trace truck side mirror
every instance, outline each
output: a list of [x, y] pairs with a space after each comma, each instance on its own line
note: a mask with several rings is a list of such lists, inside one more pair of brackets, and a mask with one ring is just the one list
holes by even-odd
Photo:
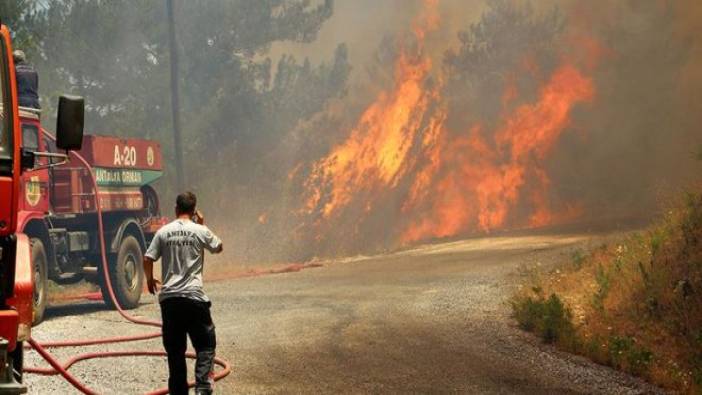
[[80, 150], [82, 146], [84, 123], [84, 99], [78, 96], [62, 95], [59, 99], [56, 134], [56, 147], [63, 150]]

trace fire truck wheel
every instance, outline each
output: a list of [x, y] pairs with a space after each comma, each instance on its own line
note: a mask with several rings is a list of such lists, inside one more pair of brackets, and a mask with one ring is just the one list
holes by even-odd
[[32, 248], [31, 250], [32, 262], [34, 270], [34, 288], [33, 307], [32, 324], [37, 325], [42, 322], [48, 299], [48, 278], [47, 257], [43, 242], [37, 238], [31, 238], [31, 244]]
[[[109, 269], [110, 280], [116, 297], [118, 302], [123, 309], [132, 309], [138, 306], [144, 283], [143, 262], [143, 257], [141, 247], [136, 238], [130, 235], [126, 235], [122, 240], [116, 258], [110, 262]], [[101, 288], [103, 298], [108, 305], [114, 307], [106, 284], [103, 284]]]

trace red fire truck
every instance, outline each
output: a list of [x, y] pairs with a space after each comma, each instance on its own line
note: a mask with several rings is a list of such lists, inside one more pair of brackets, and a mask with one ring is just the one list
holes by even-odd
[[[22, 361], [22, 342], [30, 338], [32, 325], [41, 321], [47, 302], [48, 281], [67, 284], [85, 280], [100, 284], [105, 302], [112, 304], [103, 279], [98, 228], [98, 204], [102, 213], [110, 280], [118, 302], [122, 308], [134, 308], [138, 304], [143, 288], [142, 255], [153, 234], [165, 221], [160, 215], [157, 195], [149, 184], [161, 176], [161, 153], [158, 143], [142, 139], [121, 139], [113, 137], [83, 136], [83, 98], [62, 96], [59, 101], [55, 138], [41, 127], [41, 113], [36, 110], [18, 107], [10, 33], [0, 21], [0, 348], [0, 393], [21, 393], [27, 390], [21, 383]], [[93, 186], [93, 176], [98, 184], [97, 191]]]

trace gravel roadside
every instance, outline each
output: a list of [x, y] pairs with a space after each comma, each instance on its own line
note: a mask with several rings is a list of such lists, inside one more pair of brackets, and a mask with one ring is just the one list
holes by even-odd
[[[546, 265], [568, 256], [572, 249], [589, 242], [590, 237], [536, 236], [484, 238], [423, 247], [394, 254], [326, 262], [323, 267], [293, 273], [211, 282], [205, 286], [213, 302], [213, 315], [217, 326], [218, 354], [232, 362], [234, 372], [216, 387], [219, 393], [343, 393], [394, 392], [535, 393], [580, 393], [625, 394], [662, 393], [659, 389], [632, 377], [557, 350], [518, 330], [509, 316], [507, 301], [518, 279], [517, 272], [521, 264], [539, 262]], [[46, 321], [33, 331], [39, 341], [138, 334], [151, 329], [126, 323], [116, 314], [95, 301], [49, 308]], [[123, 358], [80, 362], [70, 371], [101, 393], [138, 393], [166, 385], [166, 361], [160, 358]], [[27, 376], [31, 393], [72, 393], [76, 391], [59, 377]], [[161, 350], [160, 339], [135, 343], [85, 347], [80, 352], [135, 349]], [[160, 316], [154, 297], [147, 295], [135, 313], [152, 319]], [[51, 350], [62, 359], [78, 352], [75, 348]], [[27, 354], [27, 365], [42, 364], [34, 352]]]

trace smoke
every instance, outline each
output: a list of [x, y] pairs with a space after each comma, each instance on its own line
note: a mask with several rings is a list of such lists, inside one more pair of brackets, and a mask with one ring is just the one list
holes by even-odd
[[700, 15], [698, 2], [653, 1], [647, 2], [598, 3], [593, 9], [574, 3], [565, 9], [570, 25], [570, 34], [575, 37], [588, 37], [597, 42], [600, 61], [592, 73], [598, 88], [598, 97], [591, 110], [581, 113], [576, 119], [579, 133], [568, 137], [552, 159], [551, 170], [558, 187], [568, 199], [579, 199], [587, 205], [587, 216], [604, 217], [637, 215], [650, 217], [660, 205], [660, 199], [687, 185], [694, 179], [699, 168], [692, 159], [695, 148], [700, 144], [699, 123], [700, 84], [699, 51], [700, 40], [687, 15]]
[[[382, 1], [366, 0], [337, 0], [334, 5], [334, 13], [320, 30], [317, 39], [311, 43], [300, 43], [285, 41], [273, 43], [267, 55], [274, 59], [286, 54], [290, 54], [300, 59], [307, 58], [314, 64], [323, 63], [340, 43], [344, 43], [349, 49], [349, 56], [355, 66], [352, 75], [353, 83], [362, 83], [367, 76], [367, 66], [372, 63], [382, 40], [388, 37], [397, 37], [406, 33], [413, 20], [421, 8], [421, 0], [386, 0]], [[430, 49], [438, 59], [448, 47], [448, 42], [456, 42], [455, 32], [478, 19], [485, 6], [482, 1], [442, 0], [438, 5], [442, 23], [439, 27], [444, 33], [440, 35], [448, 41], [443, 45], [437, 45]]]

